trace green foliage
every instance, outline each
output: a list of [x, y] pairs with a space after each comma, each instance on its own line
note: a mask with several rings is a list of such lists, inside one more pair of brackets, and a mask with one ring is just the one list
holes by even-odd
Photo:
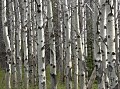
[[5, 71], [1, 69], [0, 70], [0, 89], [5, 89]]

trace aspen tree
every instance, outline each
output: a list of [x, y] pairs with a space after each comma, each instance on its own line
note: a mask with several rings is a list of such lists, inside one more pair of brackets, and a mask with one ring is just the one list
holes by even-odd
[[32, 4], [31, 0], [26, 1], [28, 2], [28, 11], [27, 16], [28, 14], [27, 21], [28, 19], [27, 23], [28, 21], [27, 26], [27, 35], [28, 33], [27, 37], [28, 49], [28, 56], [29, 70], [29, 81], [32, 85], [33, 81], [33, 54], [32, 56], [33, 52], [33, 48], [32, 50], [33, 45], [32, 36], [32, 31], [31, 27], [32, 23], [31, 18], [31, 2]]
[[50, 45], [50, 68], [51, 82], [51, 89], [57, 89], [57, 85], [56, 74], [56, 55], [55, 42], [55, 36], [53, 26], [53, 21], [52, 23], [53, 18], [52, 5], [51, 0], [48, 0], [47, 2], [47, 6], [48, 6], [47, 10], [48, 24], [48, 28], [49, 32], [50, 42], [49, 41]]
[[82, 46], [84, 52], [85, 50], [85, 43], [86, 45], [85, 40], [86, 39], [85, 36], [86, 33], [85, 28], [85, 5], [84, 0], [80, 0], [80, 8], [81, 20], [80, 18], [81, 22], [81, 31], [82, 39], [81, 37], [82, 41]]
[[9, 16], [10, 24], [9, 23], [10, 27], [10, 33], [11, 31], [10, 35], [10, 39], [11, 51], [11, 62], [12, 60], [11, 64], [12, 63], [11, 67], [12, 65], [11, 69], [12, 75], [11, 76], [12, 80], [11, 83], [12, 81], [12, 86], [13, 88], [18, 86], [16, 86], [17, 84], [16, 85], [17, 81], [17, 74], [16, 65], [15, 52], [15, 34], [14, 21], [14, 12], [13, 8], [14, 10], [13, 3], [11, 0], [8, 1], [9, 4], [8, 9], [9, 7], [9, 12], [10, 16], [9, 14], [10, 18]]
[[36, 85], [37, 81], [37, 49], [36, 36], [37, 32], [36, 34], [36, 12], [35, 14], [36, 10], [36, 5], [34, 0], [32, 0], [31, 3], [31, 13], [32, 27], [32, 31], [33, 35], [32, 33], [33, 41], [33, 84]]
[[[53, 27], [55, 35], [55, 39], [56, 53], [56, 66], [58, 70], [59, 68], [60, 54], [60, 48], [59, 44], [60, 46], [60, 40], [59, 42], [60, 36], [59, 38], [60, 33], [60, 29], [59, 20], [59, 13], [58, 15], [59, 11], [59, 7], [58, 9], [59, 1], [57, 0], [51, 0], [52, 2], [53, 16]], [[62, 1], [63, 0], [61, 0], [61, 1]]]
[[[88, 55], [87, 54], [87, 34], [86, 21], [87, 20], [86, 15], [86, 5], [85, 0], [81, 0], [81, 12], [82, 20], [81, 18], [82, 24], [82, 28], [81, 26], [82, 33], [81, 31], [82, 38], [83, 52], [83, 54], [82, 54], [84, 57], [84, 65], [85, 77], [87, 77], [87, 71], [86, 68], [87, 68], [86, 64], [86, 60]], [[87, 83], [87, 78], [85, 79], [85, 83]]]
[[[24, 0], [18, 0], [19, 3], [19, 9], [20, 9], [21, 31], [20, 33], [21, 33], [21, 37], [20, 38], [21, 38], [21, 60], [24, 60], [24, 71], [25, 71], [24, 76], [25, 79], [23, 79], [24, 81], [21, 81], [21, 84], [25, 85], [25, 89], [28, 85], [27, 85], [29, 80], [28, 80], [28, 72], [30, 71], [28, 70], [28, 63], [27, 63], [28, 62], [28, 52], [27, 51], [29, 51], [27, 50], [27, 34], [26, 33], [27, 31], [26, 31], [26, 23], [25, 23], [25, 18], [27, 17], [25, 16], [25, 3]], [[22, 65], [22, 63], [21, 64]], [[23, 83], [22, 83], [23, 82]], [[25, 83], [25, 84], [24, 84]]]
[[45, 51], [44, 47], [45, 49], [44, 45], [45, 47], [44, 42], [44, 33], [43, 24], [43, 20], [42, 5], [42, 0], [37, 0], [37, 10], [36, 14], [37, 26], [37, 50], [38, 64], [38, 70], [39, 84], [39, 89], [46, 89], [46, 81], [45, 66]]
[[20, 36], [21, 42], [21, 59], [24, 60], [24, 83], [23, 81], [25, 89], [28, 89], [29, 87], [29, 73], [28, 58], [28, 54], [27, 39], [27, 18], [28, 8], [27, 10], [28, 7], [27, 2], [23, 0], [18, 0], [20, 9], [20, 13], [21, 25], [21, 38]]
[[50, 65], [50, 46], [49, 39], [50, 41], [49, 34], [48, 26], [47, 19], [47, 3], [48, 1], [47, 0], [43, 0], [42, 4], [43, 2], [43, 8], [42, 6], [43, 10], [43, 20], [44, 26], [45, 40], [45, 59], [46, 67], [49, 63]]
[[[83, 28], [84, 32], [84, 53], [83, 54], [85, 58], [86, 59], [88, 55], [87, 48], [87, 25], [86, 27], [87, 24], [86, 19], [87, 21], [86, 12], [87, 9], [86, 8], [88, 6], [84, 5], [84, 10], [85, 8], [84, 12], [84, 21], [83, 19], [84, 23], [83, 26], [84, 24], [84, 30]], [[84, 2], [84, 4], [85, 4], [85, 3]]]
[[[17, 79], [18, 83], [17, 81], [18, 85], [20, 85], [20, 84], [22, 77], [22, 67], [21, 63], [22, 63], [20, 55], [20, 51], [21, 47], [20, 49], [21, 45], [20, 47], [21, 43], [20, 36], [20, 26], [19, 28], [20, 23], [18, 22], [20, 22], [19, 11], [18, 4], [18, 0], [14, 0], [13, 3], [14, 1], [14, 7], [15, 21], [15, 55], [16, 61], [17, 75]], [[18, 86], [18, 87], [19, 87], [19, 86]]]
[[[63, 35], [62, 34], [63, 38], [63, 67], [65, 67], [66, 55], [66, 53], [65, 46], [66, 48], [65, 39], [65, 34], [64, 21], [64, 12], [65, 14], [63, 7], [64, 9], [64, 5], [62, 0], [62, 21], [63, 19], [62, 23]], [[63, 70], [63, 76], [65, 76], [65, 68]], [[65, 77], [63, 78], [63, 82], [65, 82]]]
[[70, 29], [69, 16], [68, 8], [68, 4], [67, 0], [63, 0], [63, 4], [64, 18], [64, 24], [65, 38], [66, 36], [65, 42], [66, 48], [65, 46], [66, 54], [66, 89], [72, 89], [72, 69], [71, 66], [72, 68], [71, 57], [71, 49], [70, 36], [70, 31], [71, 31]]
[[60, 28], [60, 30], [59, 35], [60, 33], [59, 38], [59, 43], [60, 47], [59, 45], [60, 51], [59, 49], [60, 53], [60, 56], [59, 54], [60, 58], [60, 61], [59, 66], [60, 68], [59, 67], [60, 72], [60, 79], [62, 83], [64, 78], [64, 74], [63, 70], [64, 72], [63, 63], [63, 33], [62, 35], [63, 31], [63, 26], [62, 25], [63, 19], [61, 19], [62, 17], [62, 12], [61, 14], [62, 8], [62, 1], [60, 0], [58, 0], [58, 10], [59, 8], [58, 13], [58, 20], [59, 24], [58, 24]]
[[100, 23], [101, 19], [101, 16], [100, 18], [101, 13], [100, 8], [100, 3], [102, 3], [98, 0], [98, 4], [96, 0], [96, 2], [94, 2], [94, 13], [93, 20], [94, 24], [93, 22], [94, 29], [93, 27], [94, 31], [94, 55], [96, 70], [96, 77], [98, 84], [98, 89], [105, 89], [105, 85], [103, 77], [102, 61], [101, 44], [101, 39], [100, 35], [101, 37], [100, 33], [101, 35], [101, 30], [100, 26], [101, 22]]
[[75, 65], [74, 70], [75, 70], [74, 77], [74, 89], [78, 89], [78, 61], [77, 54], [76, 50], [77, 52], [76, 48], [77, 50], [76, 38], [76, 34], [75, 29], [77, 29], [75, 18], [75, 15], [76, 17], [78, 13], [77, 10], [78, 1], [74, 0], [73, 0], [72, 4], [71, 7], [72, 5], [71, 15], [72, 19], [71, 17], [71, 45], [72, 51], [71, 49], [72, 53], [72, 58], [74, 61], [73, 60], [74, 64], [74, 67]]
[[114, 15], [114, 8], [111, 7], [115, 6], [113, 4], [113, 0], [110, 0], [106, 2], [106, 8], [107, 22], [107, 44], [108, 48], [107, 52], [108, 60], [107, 68], [108, 72], [109, 84], [109, 88], [111, 89], [115, 89], [116, 86], [118, 82], [118, 77], [116, 75], [116, 69], [115, 71], [116, 62], [115, 64], [116, 59], [115, 44], [115, 25], [114, 20], [115, 22]]
[[[28, 57], [28, 49], [27, 36], [27, 25], [28, 19], [27, 21], [28, 11], [28, 2], [23, 0], [19, 2], [23, 3], [22, 4], [21, 8], [23, 9], [21, 12], [21, 22], [23, 31], [22, 36], [24, 37], [20, 38], [23, 40], [23, 46], [22, 44], [23, 49], [24, 57], [23, 55], [24, 61], [24, 73], [25, 71], [24, 78], [24, 87], [27, 89], [29, 89], [29, 70]], [[22, 17], [23, 16], [25, 17]], [[23, 24], [22, 25], [22, 23], [23, 23]]]
[[[119, 70], [118, 71], [118, 75], [119, 73], [118, 78], [118, 89], [120, 86], [120, 60], [118, 60], [118, 65], [117, 65]], [[120, 0], [118, 0], [118, 24], [120, 24]], [[120, 57], [120, 29], [119, 30], [119, 59]], [[119, 29], [120, 27], [120, 25], [118, 25]]]
[[103, 1], [101, 0], [100, 3], [100, 12], [101, 10], [100, 16], [101, 19], [100, 22], [101, 33], [100, 31], [101, 39], [101, 45], [102, 59], [102, 63], [103, 69], [102, 67], [103, 73], [103, 80], [105, 84], [105, 89], [107, 89], [108, 83], [108, 78], [106, 72], [107, 74], [106, 70], [107, 66], [107, 35], [106, 31], [107, 33], [106, 26], [106, 10], [105, 1]]
[[3, 0], [2, 3], [3, 3], [2, 10], [2, 14], [3, 20], [2, 18], [3, 24], [2, 23], [3, 28], [3, 32], [4, 40], [6, 48], [6, 89], [11, 89], [11, 53], [10, 40], [8, 34], [8, 28], [7, 24], [6, 11], [6, 0]]
[[[83, 36], [82, 32], [83, 28], [81, 24], [78, 22], [80, 22], [84, 25], [81, 21], [85, 21], [83, 20], [84, 18], [84, 13], [83, 15], [84, 11], [84, 7], [83, 9], [84, 5], [84, 0], [79, 0], [78, 2], [80, 3], [78, 5], [80, 6], [76, 7], [77, 13], [75, 17], [76, 25], [76, 29], [75, 29], [77, 40], [77, 48], [78, 46], [77, 50], [78, 56], [79, 61], [78, 59], [79, 64], [79, 68], [80, 82], [80, 89], [86, 89], [86, 85], [85, 70], [85, 59], [83, 54], [84, 50], [84, 46], [81, 44], [85, 44], [82, 42], [84, 42], [82, 38], [83, 38]], [[79, 15], [79, 18], [78, 15], [79, 14], [78, 11], [78, 10], [82, 11], [82, 20]]]
[[119, 0], [114, 0], [114, 12], [115, 26], [115, 44], [116, 58], [116, 67], [118, 79], [118, 89], [120, 86], [120, 81], [119, 83], [120, 79], [120, 66], [119, 62], [120, 64], [119, 57], [120, 59], [119, 54], [119, 46], [120, 48], [119, 43], [119, 32], [120, 34], [118, 26], [119, 25], [118, 22], [118, 13], [119, 9], [118, 6], [119, 8], [118, 4]]

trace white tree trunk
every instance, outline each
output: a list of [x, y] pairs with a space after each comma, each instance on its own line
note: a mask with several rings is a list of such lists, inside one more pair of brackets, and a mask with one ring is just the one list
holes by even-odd
[[6, 0], [3, 0], [2, 2], [3, 4], [2, 9], [3, 11], [2, 12], [2, 16], [3, 20], [2, 18], [3, 24], [2, 23], [3, 27], [3, 33], [4, 39], [6, 50], [6, 89], [11, 89], [11, 53], [10, 40], [8, 34], [8, 28], [7, 24], [6, 11]]
[[25, 71], [24, 78], [24, 87], [27, 89], [29, 89], [29, 70], [28, 57], [28, 49], [27, 36], [27, 31], [28, 31], [27, 27], [28, 19], [27, 21], [28, 11], [28, 2], [23, 0], [23, 1], [20, 2], [24, 4], [22, 4], [23, 6], [22, 7], [24, 11], [23, 13], [22, 13], [24, 17], [23, 21], [24, 19], [23, 24], [23, 39], [22, 37], [23, 41], [23, 45], [24, 55], [23, 59], [24, 57], [24, 73]]
[[45, 66], [45, 49], [44, 40], [44, 36], [43, 21], [42, 6], [42, 0], [37, 0], [37, 11], [36, 16], [37, 14], [36, 18], [37, 22], [37, 48], [38, 62], [38, 70], [39, 84], [39, 89], [46, 89], [46, 81]]
[[[8, 3], [10, 3], [8, 8], [9, 8], [10, 17], [9, 16], [10, 24], [9, 25], [10, 25], [10, 32], [12, 32], [10, 33], [10, 45], [11, 45], [11, 61], [12, 61], [12, 68], [11, 68], [11, 72], [12, 72], [11, 78], [12, 78], [12, 81], [11, 81], [12, 82], [12, 87], [14, 88], [14, 87], [17, 87], [16, 85], [17, 85], [17, 70], [16, 70], [16, 59], [15, 59], [15, 28], [14, 28], [14, 15], [13, 14], [14, 14], [14, 10], [13, 10], [14, 7], [13, 7], [13, 2], [11, 0], [9, 0], [9, 2]], [[11, 2], [11, 3], [10, 3]]]
[[21, 35], [20, 30], [20, 26], [19, 28], [20, 24], [19, 21], [20, 23], [19, 11], [18, 4], [18, 0], [14, 0], [13, 3], [14, 3], [14, 7], [15, 21], [15, 55], [16, 61], [17, 75], [17, 81], [18, 79], [17, 83], [19, 86], [17, 87], [19, 87], [22, 79], [22, 67], [21, 63], [22, 63], [20, 55], [20, 51], [21, 47], [20, 49], [21, 45], [20, 47], [21, 44], [20, 33]]
[[72, 60], [74, 61], [71, 61], [75, 63], [73, 63], [74, 65], [74, 89], [78, 89], [78, 58], [76, 50], [77, 52], [76, 48], [77, 50], [76, 36], [75, 28], [76, 30], [77, 28], [76, 24], [77, 26], [76, 22], [77, 24], [77, 22], [75, 18], [78, 14], [77, 9], [78, 1], [77, 0], [73, 0], [72, 4], [71, 2], [72, 6], [71, 4], [72, 7], [71, 12], [71, 18], [72, 16], [71, 21], [71, 46], [72, 50], [71, 48], [72, 54]]
[[48, 28], [49, 32], [50, 42], [49, 41], [50, 45], [50, 68], [51, 82], [51, 89], [57, 89], [57, 81], [56, 76], [57, 78], [56, 73], [56, 55], [55, 42], [55, 36], [53, 26], [53, 21], [52, 23], [53, 18], [52, 5], [51, 0], [48, 0], [47, 2], [47, 6], [48, 6], [47, 10], [48, 24]]
[[63, 4], [64, 18], [64, 25], [65, 37], [66, 37], [65, 41], [66, 49], [65, 47], [66, 53], [66, 89], [72, 89], [72, 70], [71, 66], [72, 68], [71, 57], [71, 49], [70, 36], [70, 28], [69, 15], [68, 8], [68, 4], [67, 0], [63, 0]]
[[36, 16], [35, 18], [36, 14], [35, 11], [36, 13], [36, 5], [34, 0], [32, 0], [31, 5], [31, 13], [32, 27], [32, 31], [33, 35], [32, 33], [33, 41], [32, 39], [33, 43], [33, 84], [36, 85], [37, 81], [37, 49], [36, 36], [37, 32], [36, 34]]
[[101, 41], [101, 45], [102, 59], [102, 68], [103, 72], [102, 76], [103, 78], [102, 77], [103, 81], [104, 85], [105, 85], [105, 89], [108, 89], [108, 78], [106, 72], [107, 74], [106, 70], [107, 66], [107, 35], [106, 31], [107, 33], [106, 26], [106, 12], [105, 1], [101, 0], [100, 1], [100, 13], [101, 11], [100, 16], [100, 20], [101, 18], [100, 23], [100, 31]]
[[[76, 27], [75, 32], [76, 30], [77, 44], [78, 48], [77, 48], [79, 65], [80, 69], [79, 67], [80, 81], [80, 89], [86, 89], [86, 85], [85, 70], [85, 59], [83, 54], [84, 50], [84, 45], [81, 44], [84, 44], [84, 39], [83, 41], [84, 37], [84, 34], [83, 36], [82, 32], [84, 28], [83, 24], [84, 26], [84, 1], [83, 0], [79, 0], [79, 4], [80, 2], [79, 6], [77, 7], [76, 8], [77, 12], [75, 18], [76, 23]], [[80, 8], [80, 10], [82, 14], [80, 15], [82, 15], [82, 19], [78, 19], [81, 17], [78, 17], [78, 12], [79, 14], [78, 9], [78, 7], [81, 7]], [[80, 26], [82, 26], [80, 30], [80, 28], [79, 24], [81, 24], [78, 22], [82, 22], [83, 25]], [[81, 33], [80, 31], [81, 29]]]
[[96, 69], [96, 75], [97, 79], [96, 77], [98, 84], [98, 89], [105, 89], [105, 84], [103, 76], [103, 72], [102, 59], [101, 44], [101, 23], [104, 23], [100, 21], [102, 21], [100, 15], [101, 17], [101, 11], [99, 10], [100, 6], [100, 3], [102, 3], [98, 0], [98, 3], [96, 0], [94, 3], [94, 13], [93, 20], [94, 24], [93, 22], [94, 29], [93, 27], [94, 31], [94, 57]]
[[116, 64], [117, 66], [116, 67], [118, 79], [118, 84], [117, 88], [119, 89], [120, 85], [120, 66], [119, 62], [120, 64], [119, 57], [120, 59], [119, 54], [119, 46], [120, 48], [119, 43], [119, 32], [120, 34], [118, 26], [119, 25], [118, 22], [118, 17], [119, 19], [118, 14], [119, 9], [118, 6], [119, 8], [118, 3], [119, 0], [114, 0], [114, 12], [115, 26], [115, 44], [116, 58]]
[[116, 59], [115, 44], [115, 25], [114, 20], [115, 22], [114, 15], [114, 8], [110, 8], [114, 6], [113, 4], [113, 0], [108, 0], [110, 1], [106, 2], [106, 6], [107, 4], [106, 8], [107, 22], [107, 37], [108, 51], [107, 50], [108, 62], [107, 66], [109, 81], [109, 88], [112, 89], [117, 89], [115, 88], [118, 82], [118, 79], [116, 75], [116, 70], [115, 69], [116, 63]]
[[31, 2], [32, 4], [31, 0], [27, 0], [28, 6], [28, 11], [27, 16], [28, 14], [27, 18], [28, 22], [27, 20], [27, 36], [28, 50], [28, 56], [29, 70], [29, 83], [32, 84], [33, 82], [33, 54], [32, 56], [33, 52], [33, 48], [32, 50], [33, 45], [32, 36], [32, 32], [31, 25], [32, 25], [31, 21], [32, 23], [31, 18]]

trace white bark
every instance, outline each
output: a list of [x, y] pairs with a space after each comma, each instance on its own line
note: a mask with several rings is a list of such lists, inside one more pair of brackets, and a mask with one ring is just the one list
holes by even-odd
[[28, 14], [27, 18], [28, 22], [27, 20], [28, 24], [27, 22], [27, 31], [28, 29], [27, 33], [27, 37], [28, 49], [28, 56], [29, 70], [29, 81], [32, 85], [33, 81], [33, 48], [32, 50], [33, 44], [32, 35], [32, 31], [31, 24], [32, 26], [31, 15], [31, 2], [32, 4], [31, 0], [26, 1], [28, 2], [28, 11], [27, 16]]
[[52, 23], [53, 18], [52, 5], [51, 0], [48, 0], [47, 2], [47, 6], [48, 6], [47, 10], [48, 24], [48, 28], [49, 32], [50, 42], [49, 41], [50, 45], [50, 68], [51, 82], [51, 89], [57, 89], [57, 83], [56, 76], [57, 78], [56, 73], [56, 55], [55, 42], [55, 36], [53, 26], [53, 21]]
[[31, 5], [31, 13], [32, 27], [32, 31], [33, 35], [32, 33], [33, 41], [32, 39], [33, 43], [33, 84], [36, 85], [37, 81], [37, 49], [36, 36], [37, 32], [36, 34], [36, 16], [35, 18], [36, 14], [35, 11], [36, 13], [36, 5], [34, 0], [32, 0]]
[[12, 76], [12, 82], [11, 80], [12, 84], [12, 87], [18, 87], [16, 86], [17, 84], [17, 74], [16, 65], [15, 52], [15, 35], [14, 22], [14, 14], [13, 16], [14, 10], [13, 11], [14, 6], [13, 8], [13, 2], [10, 0], [9, 1], [8, 3], [10, 3], [8, 8], [9, 8], [10, 17], [9, 18], [10, 22], [9, 26], [10, 24], [10, 33], [11, 31], [10, 36], [10, 40], [11, 52], [11, 56], [12, 66], [11, 70], [12, 74], [11, 78]]
[[66, 49], [65, 47], [66, 53], [66, 89], [72, 89], [72, 78], [71, 80], [72, 76], [72, 70], [71, 66], [72, 68], [71, 57], [71, 49], [70, 36], [70, 29], [69, 16], [68, 8], [68, 4], [67, 0], [63, 0], [63, 3], [64, 7], [63, 5], [64, 17], [64, 23], [65, 37], [66, 37], [65, 41]]
[[119, 9], [118, 6], [119, 8], [118, 3], [119, 0], [114, 0], [114, 12], [115, 26], [115, 44], [116, 58], [116, 64], [117, 66], [116, 67], [118, 79], [118, 84], [117, 88], [119, 89], [120, 85], [120, 66], [119, 62], [120, 64], [119, 57], [120, 59], [119, 54], [119, 50], [120, 52], [119, 47], [120, 47], [119, 44], [120, 46], [119, 39], [119, 32], [120, 34], [119, 29], [118, 24], [119, 26], [118, 21], [118, 17], [119, 19], [118, 14]]
[[4, 40], [6, 48], [6, 89], [11, 89], [11, 53], [10, 40], [8, 34], [8, 28], [7, 24], [6, 11], [6, 0], [3, 0], [2, 2], [3, 4], [2, 9], [3, 11], [2, 12], [2, 16], [3, 20], [2, 18], [3, 24], [2, 23], [3, 27], [3, 32]]
[[44, 42], [44, 36], [43, 21], [42, 6], [42, 0], [37, 0], [37, 11], [36, 15], [37, 25], [37, 44], [38, 42], [37, 47], [38, 62], [38, 70], [39, 84], [39, 89], [46, 89], [46, 81], [45, 66], [45, 49], [44, 45], [45, 47]]
[[[77, 40], [77, 44], [78, 48], [77, 49], [78, 53], [79, 65], [80, 69], [79, 67], [80, 81], [80, 89], [86, 89], [86, 85], [85, 70], [85, 59], [83, 54], [84, 50], [84, 45], [81, 44], [84, 44], [84, 39], [83, 41], [84, 37], [84, 34], [83, 36], [82, 32], [84, 29], [84, 25], [83, 27], [84, 24], [83, 22], [84, 22], [84, 0], [79, 0], [80, 6], [76, 7], [77, 13], [75, 17], [76, 25], [76, 30], [75, 28], [76, 32]], [[82, 17], [80, 20], [78, 17], [78, 7], [80, 7], [80, 10], [82, 14], [81, 13]], [[80, 22], [83, 21], [82, 23], [83, 25], [81, 25], [82, 27], [81, 28], [81, 32], [80, 34], [80, 29], [79, 22]]]
[[[118, 71], [118, 89], [120, 86], [120, 60], [118, 60], [118, 65], [117, 65], [119, 70]], [[120, 0], [118, 0], [118, 24], [120, 24], [120, 4]], [[119, 59], [120, 57], [120, 30], [119, 28]], [[120, 25], [118, 27], [120, 28]]]
[[60, 79], [62, 83], [64, 78], [64, 73], [63, 60], [63, 36], [62, 32], [63, 34], [63, 29], [62, 25], [63, 19], [61, 21], [62, 16], [62, 12], [61, 14], [62, 8], [62, 4], [61, 6], [62, 2], [61, 0], [58, 0], [58, 10], [59, 8], [58, 15], [58, 20], [60, 28], [60, 36], [59, 41], [60, 45], [59, 49], [60, 47], [60, 64], [59, 65], [60, 69], [59, 67], [60, 71]]
[[72, 59], [73, 61], [71, 62], [74, 62], [74, 89], [78, 89], [78, 60], [77, 51], [76, 53], [77, 49], [76, 51], [77, 47], [76, 38], [76, 34], [75, 29], [77, 29], [76, 23], [77, 23], [75, 19], [75, 18], [77, 15], [78, 14], [77, 9], [78, 1], [74, 0], [73, 1], [71, 4], [72, 4], [71, 7], [72, 5], [71, 15], [72, 19], [71, 17], [71, 46], [72, 50], [71, 48], [72, 54]]
[[15, 55], [16, 61], [17, 75], [17, 82], [19, 86], [17, 87], [19, 87], [22, 80], [22, 67], [21, 63], [22, 63], [20, 55], [20, 48], [21, 50], [20, 46], [21, 48], [20, 44], [21, 46], [20, 32], [20, 26], [19, 28], [20, 24], [19, 22], [20, 22], [19, 14], [18, 1], [19, 0], [15, 0], [13, 1], [14, 5], [14, 9], [15, 19]]
[[101, 20], [100, 21], [100, 31], [101, 41], [101, 45], [102, 59], [102, 67], [103, 75], [102, 73], [103, 81], [104, 85], [105, 83], [105, 89], [108, 89], [107, 85], [108, 87], [108, 78], [106, 72], [107, 74], [106, 70], [107, 66], [107, 35], [106, 31], [107, 33], [106, 26], [106, 12], [105, 1], [101, 0], [100, 1], [100, 13], [101, 11], [100, 16]]
[[111, 89], [115, 89], [116, 86], [118, 82], [118, 79], [116, 75], [116, 69], [115, 71], [116, 62], [115, 64], [116, 59], [115, 44], [115, 25], [114, 20], [115, 22], [114, 15], [114, 8], [110, 8], [113, 7], [113, 0], [109, 0], [109, 2], [106, 2], [107, 8], [106, 7], [107, 19], [107, 37], [108, 51], [107, 50], [108, 62], [107, 66], [109, 81], [109, 88]]
[[93, 26], [94, 36], [94, 58], [96, 69], [96, 75], [97, 79], [96, 77], [98, 84], [98, 89], [105, 89], [105, 84], [103, 76], [103, 71], [102, 60], [102, 56], [101, 47], [102, 49], [101, 44], [101, 23], [104, 23], [100, 21], [102, 21], [101, 18], [101, 11], [99, 10], [100, 6], [100, 3], [102, 3], [98, 0], [99, 1], [95, 1], [94, 4], [94, 11], [93, 20], [93, 24], [94, 28]]
[[[24, 56], [23, 55], [24, 61], [24, 73], [25, 71], [24, 78], [24, 87], [27, 89], [29, 89], [29, 70], [28, 57], [28, 49], [27, 36], [27, 25], [28, 19], [27, 21], [28, 11], [28, 2], [23, 0], [21, 1], [22, 5], [22, 9], [23, 9], [21, 19], [23, 19], [23, 35], [22, 33], [23, 38], [22, 36], [23, 41], [23, 45], [21, 46], [23, 46], [23, 50]], [[24, 20], [22, 17], [22, 16], [24, 16]]]

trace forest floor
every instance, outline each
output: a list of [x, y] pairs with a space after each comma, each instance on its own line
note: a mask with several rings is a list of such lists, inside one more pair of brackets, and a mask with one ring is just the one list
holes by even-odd
[[[5, 81], [5, 71], [1, 69], [0, 70], [0, 89], [6, 89], [5, 84], [6, 86]], [[46, 80], [47, 85], [47, 89], [50, 89], [51, 85], [49, 84], [51, 83], [50, 80], [50, 70], [51, 69], [47, 68], [47, 73], [46, 71], [47, 77], [46, 78], [47, 82]], [[58, 79], [58, 83], [57, 82], [58, 86], [57, 84], [58, 88], [56, 89], [66, 89], [65, 84], [66, 83], [60, 83], [59, 81], [60, 81], [59, 77], [60, 79], [60, 74], [58, 74], [57, 79]], [[92, 89], [97, 89], [97, 84], [93, 84]], [[31, 86], [33, 87], [28, 88], [31, 89], [38, 89], [37, 85], [36, 87]], [[22, 89], [24, 89], [23, 87]], [[74, 86], [74, 85], [73, 84], [73, 86]]]

